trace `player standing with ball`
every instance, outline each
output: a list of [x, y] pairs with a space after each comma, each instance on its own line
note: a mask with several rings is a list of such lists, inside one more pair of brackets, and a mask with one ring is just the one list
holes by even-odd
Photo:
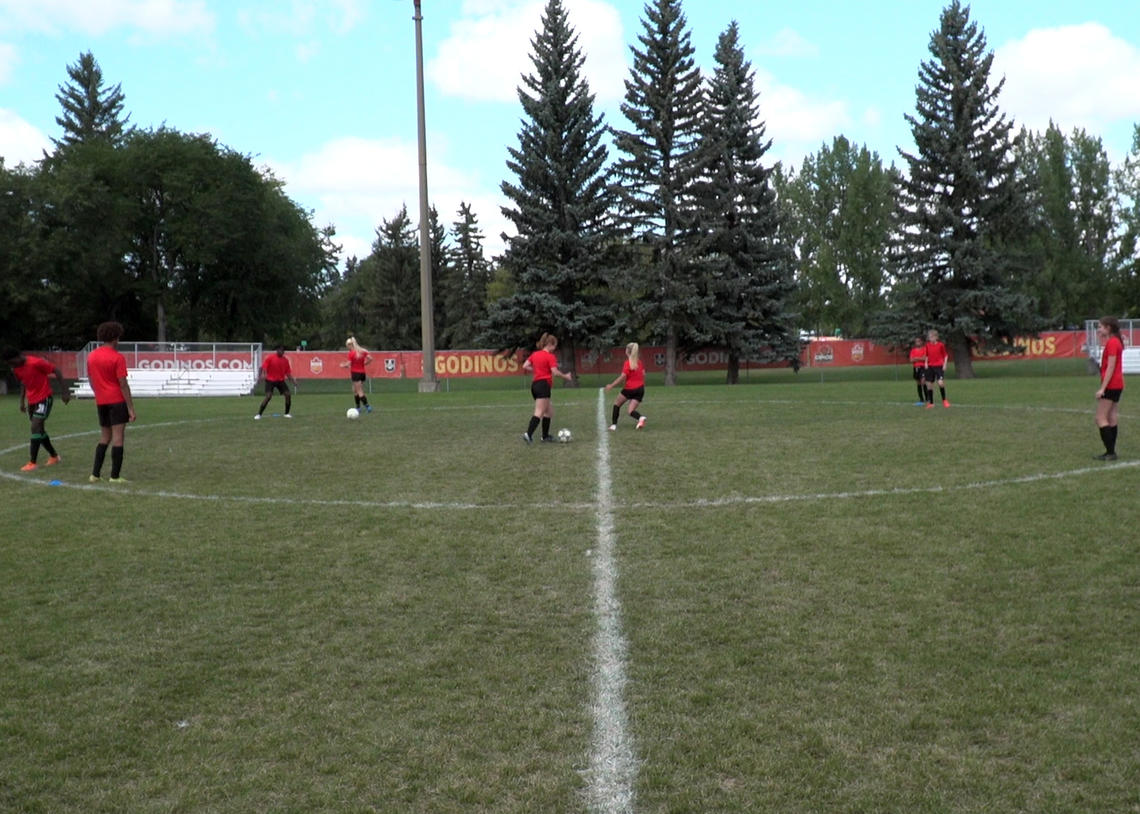
[[628, 413], [636, 423], [635, 429], [644, 428], [647, 419], [636, 410], [644, 398], [645, 373], [644, 367], [639, 360], [639, 344], [631, 341], [625, 348], [627, 358], [623, 364], [622, 372], [616, 379], [604, 388], [608, 392], [624, 380], [624, 385], [612, 407], [610, 431], [616, 431], [621, 407], [628, 402]]
[[1098, 460], [1111, 461], [1117, 459], [1116, 451], [1118, 408], [1124, 386], [1123, 369], [1123, 345], [1118, 318], [1111, 316], [1105, 316], [1098, 321], [1097, 334], [1102, 346], [1100, 370], [1101, 374], [1100, 386], [1096, 392], [1096, 422], [1101, 439], [1105, 447], [1105, 453], [1094, 457]]
[[534, 431], [542, 423], [542, 442], [552, 442], [556, 439], [550, 433], [550, 426], [553, 413], [553, 407], [551, 398], [553, 377], [557, 376], [568, 382], [573, 382], [572, 374], [563, 372], [558, 369], [558, 360], [554, 353], [558, 344], [557, 338], [548, 333], [543, 333], [536, 345], [537, 349], [527, 358], [523, 365], [524, 372], [533, 374], [531, 393], [534, 400], [534, 411], [523, 438], [527, 444], [532, 443]]
[[349, 368], [354, 398], [355, 406], [358, 410], [363, 406], [366, 413], [371, 413], [372, 409], [364, 392], [364, 383], [366, 379], [366, 365], [373, 360], [367, 350], [358, 344], [354, 337], [350, 335], [345, 344], [348, 349], [347, 360], [340, 363], [340, 368]]

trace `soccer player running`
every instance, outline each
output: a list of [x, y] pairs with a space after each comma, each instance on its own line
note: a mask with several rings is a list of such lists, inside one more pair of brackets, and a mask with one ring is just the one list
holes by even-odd
[[292, 375], [290, 362], [285, 355], [284, 345], [277, 345], [274, 354], [264, 357], [261, 366], [261, 375], [265, 383], [264, 398], [254, 419], [260, 420], [265, 409], [272, 398], [275, 389], [284, 395], [285, 402], [285, 410], [284, 417], [291, 419], [291, 399], [292, 395], [289, 384], [296, 388], [296, 382]]
[[563, 372], [558, 369], [558, 361], [554, 352], [558, 344], [557, 338], [548, 333], [543, 333], [536, 345], [537, 349], [527, 358], [523, 365], [524, 372], [533, 374], [531, 393], [534, 400], [534, 411], [523, 439], [528, 444], [532, 443], [534, 431], [542, 423], [542, 442], [552, 442], [556, 439], [550, 434], [550, 426], [553, 413], [553, 407], [551, 398], [553, 377], [557, 376], [568, 382], [572, 382], [572, 374]]
[[951, 405], [947, 399], [944, 378], [944, 369], [948, 356], [945, 344], [939, 340], [939, 333], [933, 329], [928, 332], [925, 347], [926, 353], [925, 386], [927, 409], [934, 408], [933, 383], [937, 383], [939, 388], [943, 407], [948, 409]]
[[922, 406], [926, 404], [925, 370], [927, 363], [926, 343], [924, 338], [920, 336], [914, 339], [913, 345], [909, 352], [909, 359], [913, 368], [913, 377], [915, 381], [918, 395], [914, 406]]
[[1112, 461], [1117, 459], [1116, 451], [1118, 408], [1124, 386], [1123, 371], [1123, 345], [1118, 318], [1111, 316], [1104, 316], [1098, 321], [1097, 334], [1102, 346], [1100, 370], [1101, 374], [1100, 385], [1095, 394], [1097, 400], [1096, 411], [1096, 423], [1106, 451], [1102, 454], [1093, 457], [1097, 460]]
[[624, 380], [624, 384], [612, 407], [610, 431], [616, 431], [621, 407], [628, 402], [628, 414], [636, 422], [635, 429], [642, 429], [645, 425], [647, 419], [636, 410], [644, 398], [645, 371], [643, 366], [639, 361], [639, 344], [631, 341], [625, 348], [626, 357], [621, 374], [603, 389], [608, 392]]
[[20, 383], [19, 410], [29, 416], [31, 426], [29, 462], [21, 467], [21, 471], [32, 471], [36, 469], [39, 450], [41, 446], [49, 456], [46, 465], [56, 465], [61, 459], [51, 442], [45, 426], [53, 405], [53, 378], [59, 383], [61, 392], [60, 397], [65, 405], [70, 401], [70, 395], [56, 369], [52, 363], [42, 358], [25, 354], [14, 348], [5, 348], [3, 357]]
[[348, 348], [347, 361], [339, 363], [341, 368], [349, 368], [355, 405], [358, 410], [362, 405], [367, 413], [371, 413], [372, 409], [364, 392], [364, 383], [366, 379], [366, 371], [365, 366], [373, 360], [368, 351], [358, 344], [354, 337], [350, 336], [346, 341], [346, 347]]
[[87, 375], [94, 393], [100, 430], [100, 440], [96, 447], [92, 471], [89, 481], [99, 482], [108, 446], [111, 450], [110, 483], [127, 483], [121, 472], [124, 456], [125, 424], [137, 420], [127, 376], [126, 360], [117, 348], [124, 330], [120, 323], [111, 321], [100, 324], [97, 329], [97, 340], [102, 344], [87, 356]]

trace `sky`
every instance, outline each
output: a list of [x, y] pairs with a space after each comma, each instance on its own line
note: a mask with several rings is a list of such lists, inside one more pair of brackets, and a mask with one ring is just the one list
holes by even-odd
[[[121, 85], [130, 124], [146, 129], [165, 125], [187, 133], [206, 133], [274, 174], [317, 226], [334, 225], [344, 258], [367, 256], [378, 227], [406, 206], [415, 224], [419, 212], [414, 0], [0, 0], [0, 154], [8, 167], [37, 161], [60, 135], [58, 93], [80, 54], [91, 50], [103, 72], [105, 86]], [[683, 7], [699, 67], [711, 74], [716, 39], [733, 20], [755, 74], [761, 119], [772, 142], [767, 158], [794, 166], [840, 135], [877, 153], [885, 164], [901, 164], [898, 149], [912, 149], [906, 114], [913, 114], [919, 70], [946, 2], [939, 0], [684, 0]], [[532, 72], [531, 41], [546, 0], [421, 0], [429, 199], [449, 227], [463, 202], [473, 206], [490, 255], [502, 251], [501, 234], [512, 230], [500, 211], [509, 148], [517, 146], [522, 114], [517, 94], [521, 76]], [[1132, 0], [975, 0], [967, 5], [994, 55], [993, 82], [1005, 78], [998, 105], [1016, 125], [1042, 131], [1052, 119], [1066, 134], [1078, 127], [1101, 139], [1113, 164], [1128, 154], [1140, 115], [1140, 17]], [[632, 52], [643, 29], [645, 0], [562, 0], [585, 58], [584, 73], [606, 125], [629, 128], [620, 110]]]

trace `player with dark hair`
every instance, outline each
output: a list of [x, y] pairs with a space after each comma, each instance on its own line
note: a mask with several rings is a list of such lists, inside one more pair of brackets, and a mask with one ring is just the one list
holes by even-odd
[[542, 442], [552, 442], [556, 439], [550, 434], [550, 426], [554, 408], [551, 401], [553, 376], [557, 376], [568, 382], [572, 382], [572, 374], [563, 372], [558, 369], [558, 361], [554, 352], [558, 344], [557, 337], [544, 332], [536, 344], [537, 349], [528, 357], [523, 366], [524, 372], [533, 374], [531, 393], [534, 400], [534, 412], [530, 420], [527, 431], [522, 435], [527, 444], [532, 443], [534, 431], [542, 423]]
[[275, 349], [275, 353], [264, 358], [261, 365], [261, 375], [265, 383], [264, 398], [254, 419], [259, 420], [272, 397], [274, 390], [281, 392], [285, 400], [285, 409], [284, 418], [291, 418], [291, 391], [288, 382], [296, 389], [296, 382], [292, 375], [289, 359], [285, 355], [284, 345], [278, 345]]
[[53, 405], [53, 378], [59, 382], [61, 392], [60, 397], [65, 405], [70, 401], [70, 396], [55, 366], [50, 362], [42, 358], [25, 354], [14, 348], [6, 348], [3, 352], [3, 357], [20, 383], [19, 410], [29, 416], [31, 427], [29, 462], [21, 467], [21, 471], [32, 471], [36, 469], [39, 450], [43, 448], [49, 456], [46, 465], [56, 465], [61, 459], [51, 442], [45, 426]]
[[925, 371], [927, 364], [926, 342], [923, 337], [919, 336], [914, 339], [913, 345], [909, 352], [909, 359], [913, 369], [913, 377], [916, 383], [918, 398], [914, 406], [922, 406], [926, 405]]
[[612, 407], [610, 431], [616, 431], [622, 404], [629, 403], [628, 413], [636, 423], [635, 429], [643, 429], [647, 419], [636, 410], [644, 398], [645, 386], [645, 374], [644, 365], [639, 362], [639, 344], [631, 341], [625, 348], [627, 358], [623, 364], [622, 372], [616, 379], [603, 388], [608, 392], [624, 380], [623, 386]]
[[939, 388], [943, 407], [949, 408], [951, 403], [947, 400], [944, 376], [944, 368], [948, 358], [948, 354], [945, 344], [939, 340], [938, 331], [932, 329], [928, 332], [925, 347], [926, 353], [925, 384], [927, 409], [934, 408], [933, 386], [936, 382]]
[[125, 424], [137, 420], [127, 376], [126, 360], [117, 348], [124, 331], [121, 323], [110, 321], [98, 325], [97, 340], [102, 344], [87, 356], [87, 373], [95, 398], [100, 429], [100, 440], [96, 448], [90, 482], [99, 482], [108, 446], [111, 450], [110, 483], [125, 483], [126, 479], [120, 476], [124, 456]]
[[1102, 346], [1100, 369], [1100, 384], [1095, 394], [1096, 401], [1096, 422], [1101, 439], [1105, 447], [1105, 453], [1093, 457], [1097, 460], [1110, 461], [1117, 459], [1116, 449], [1118, 412], [1119, 402], [1124, 388], [1123, 367], [1123, 343], [1118, 319], [1113, 316], [1105, 316], [1098, 321], [1097, 334]]

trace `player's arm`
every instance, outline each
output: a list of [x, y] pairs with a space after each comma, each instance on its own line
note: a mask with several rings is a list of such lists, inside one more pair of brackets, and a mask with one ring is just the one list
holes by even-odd
[[136, 418], [136, 414], [131, 391], [127, 378], [124, 376], [120, 378], [119, 382], [123, 397], [128, 409], [129, 422], [134, 422]]
[[58, 370], [53, 370], [49, 375], [49, 379], [53, 378], [58, 382], [60, 391], [60, 399], [64, 404], [68, 404], [71, 399], [71, 395], [62, 376], [59, 375]]
[[604, 387], [607, 392], [620, 383], [626, 378], [626, 374], [623, 371], [614, 381]]
[[1096, 393], [1097, 398], [1103, 398], [1108, 383], [1111, 379], [1115, 371], [1117, 359], [1118, 357], [1114, 354], [1108, 358], [1100, 386]]
[[27, 407], [26, 400], [26, 389], [22, 381], [20, 385], [18, 404], [19, 411], [22, 413], [26, 412]]
[[523, 362], [522, 369], [527, 375], [533, 373], [533, 366], [529, 357]]
[[568, 373], [561, 371], [556, 365], [551, 368], [552, 374], [561, 378], [568, 382], [572, 382], [573, 378], [572, 373]]

